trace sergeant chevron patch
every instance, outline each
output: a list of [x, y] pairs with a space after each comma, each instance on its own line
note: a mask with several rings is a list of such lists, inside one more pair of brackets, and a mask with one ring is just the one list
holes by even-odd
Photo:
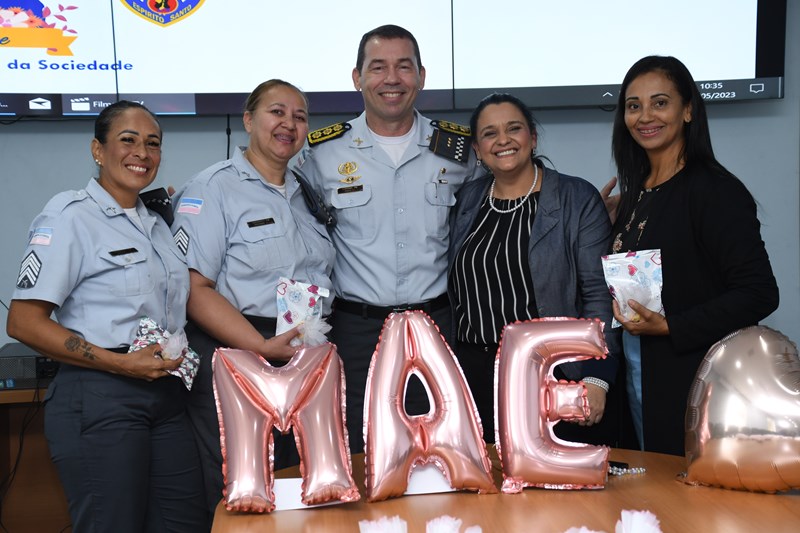
[[25, 289], [34, 287], [37, 281], [42, 265], [41, 261], [36, 254], [32, 251], [22, 261], [16, 286], [21, 289]]
[[187, 255], [190, 238], [188, 234], [183, 227], [179, 227], [173, 237], [178, 249], [182, 252], [185, 257], [186, 253]]

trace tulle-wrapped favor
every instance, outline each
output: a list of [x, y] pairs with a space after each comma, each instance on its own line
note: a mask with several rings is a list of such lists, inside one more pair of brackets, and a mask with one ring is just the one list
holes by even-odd
[[199, 355], [189, 347], [185, 332], [181, 329], [171, 334], [163, 329], [153, 320], [147, 317], [143, 317], [138, 324], [136, 337], [130, 346], [129, 353], [146, 347], [155, 343], [160, 343], [162, 350], [162, 358], [173, 360], [183, 356], [182, 364], [175, 370], [169, 371], [169, 373], [181, 379], [186, 387], [190, 391], [199, 367]]
[[323, 302], [330, 294], [328, 289], [311, 284], [302, 283], [281, 276], [277, 288], [277, 306], [278, 310], [276, 334], [280, 334], [300, 325], [300, 335], [291, 341], [292, 346], [299, 346], [303, 344], [309, 346], [317, 346], [327, 342], [326, 334], [330, 331], [331, 327], [322, 316]]

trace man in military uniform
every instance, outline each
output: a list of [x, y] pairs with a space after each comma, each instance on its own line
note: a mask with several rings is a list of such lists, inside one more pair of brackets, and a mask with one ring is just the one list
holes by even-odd
[[[389, 24], [375, 29], [362, 36], [352, 77], [356, 89], [362, 93], [366, 110], [358, 118], [312, 132], [296, 169], [319, 194], [336, 222], [328, 225], [337, 253], [333, 274], [335, 294], [332, 336], [345, 367], [347, 403], [346, 418], [352, 453], [363, 451], [363, 406], [368, 370], [384, 321], [390, 313], [416, 309], [426, 311], [449, 341], [452, 322], [447, 292], [448, 217], [459, 187], [473, 176], [476, 168], [470, 147], [469, 129], [446, 121], [431, 121], [413, 108], [418, 94], [424, 86], [425, 76], [416, 39], [408, 30]], [[429, 412], [428, 396], [422, 385], [414, 376], [406, 396], [406, 410], [411, 415]]]

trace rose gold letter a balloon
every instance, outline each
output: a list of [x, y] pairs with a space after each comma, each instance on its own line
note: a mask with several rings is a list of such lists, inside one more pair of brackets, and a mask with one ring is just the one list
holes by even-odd
[[[407, 311], [401, 314], [392, 314], [385, 322], [379, 343], [371, 362], [366, 390], [365, 409], [366, 443], [365, 452], [367, 501], [377, 501], [401, 495], [406, 491], [411, 470], [417, 464], [433, 463], [443, 472], [454, 489], [475, 490], [484, 494], [497, 491], [490, 473], [490, 465], [471, 393], [455, 358], [432, 320], [421, 311]], [[429, 386], [432, 398], [432, 411], [425, 415], [408, 416], [404, 408], [404, 391], [406, 380], [411, 372], [418, 372]]]

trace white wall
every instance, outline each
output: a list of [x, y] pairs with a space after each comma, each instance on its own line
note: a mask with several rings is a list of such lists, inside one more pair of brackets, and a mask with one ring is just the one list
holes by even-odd
[[[712, 138], [718, 159], [744, 181], [759, 203], [762, 232], [780, 288], [781, 303], [779, 309], [763, 323], [782, 332], [796, 342], [800, 342], [800, 139], [800, 2], [788, 2], [785, 99], [709, 105]], [[89, 151], [93, 122], [85, 119], [72, 121], [25, 121], [0, 126], [0, 264], [0, 298], [7, 306], [13, 291], [20, 260], [26, 244], [28, 226], [47, 200], [59, 191], [84, 187], [95, 169]], [[597, 109], [539, 110], [536, 116], [541, 125], [540, 152], [549, 156], [560, 171], [587, 178], [600, 188], [614, 173], [610, 152], [610, 141], [613, 113]], [[161, 122], [165, 133], [163, 161], [156, 185], [179, 185], [195, 172], [227, 156], [226, 117], [164, 117]], [[243, 144], [247, 141], [239, 117], [231, 117], [232, 133], [231, 145]], [[312, 129], [350, 117], [313, 116]], [[441, 117], [464, 123], [469, 119], [466, 113], [458, 113]], [[0, 346], [11, 341], [0, 327]], [[4, 323], [7, 312], [0, 308], [0, 324]]]

